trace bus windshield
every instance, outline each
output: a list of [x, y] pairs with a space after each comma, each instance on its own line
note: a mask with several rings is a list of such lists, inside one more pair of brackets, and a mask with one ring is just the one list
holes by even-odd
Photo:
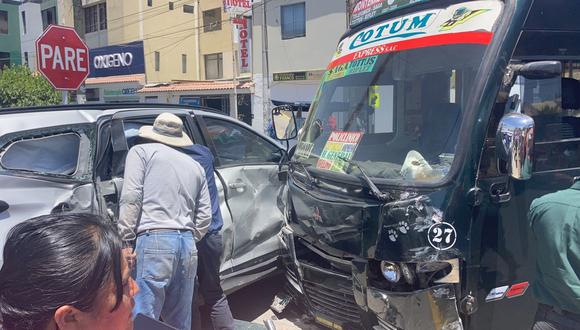
[[466, 102], [470, 95], [485, 51], [493, 36], [493, 28], [502, 8], [502, 3], [497, 1], [472, 1], [424, 11], [388, 20], [354, 33], [341, 41], [334, 57], [326, 72], [301, 133], [293, 159], [321, 170], [346, 173], [362, 168], [369, 177], [394, 180], [433, 181], [441, 180], [447, 173], [453, 161]]

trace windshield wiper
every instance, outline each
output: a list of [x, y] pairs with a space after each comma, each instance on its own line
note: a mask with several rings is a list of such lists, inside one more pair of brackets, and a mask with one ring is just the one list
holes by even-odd
[[362, 175], [358, 177], [364, 180], [370, 189], [371, 194], [375, 197], [380, 201], [390, 201], [390, 194], [383, 192], [373, 183], [371, 179], [362, 168], [359, 164], [354, 161], [341, 157], [337, 157], [351, 166], [358, 168]]
[[[317, 180], [313, 178], [308, 171], [305, 164], [301, 162], [297, 161], [289, 161], [288, 163], [293, 173], [294, 171], [295, 173], [295, 166], [298, 165], [302, 169], [305, 174], [303, 175], [307, 180], [310, 187], [312, 187], [317, 184]], [[302, 175], [302, 173], [298, 172], [299, 173]]]

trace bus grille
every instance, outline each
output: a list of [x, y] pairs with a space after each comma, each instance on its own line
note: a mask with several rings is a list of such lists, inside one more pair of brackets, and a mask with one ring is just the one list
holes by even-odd
[[378, 322], [382, 329], [391, 330], [398, 330], [398, 328], [394, 326], [379, 318], [378, 317]]
[[354, 299], [354, 295], [342, 292], [334, 291], [328, 288], [312, 282], [303, 281], [303, 286], [306, 294], [312, 307], [315, 311], [323, 316], [331, 318], [331, 321], [336, 321], [345, 325], [349, 324], [348, 329], [352, 329], [359, 328], [361, 324], [360, 316], [358, 311], [358, 307]]

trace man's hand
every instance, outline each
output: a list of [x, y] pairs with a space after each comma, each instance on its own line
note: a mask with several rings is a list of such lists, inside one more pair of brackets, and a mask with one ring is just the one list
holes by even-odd
[[134, 252], [132, 247], [126, 247], [128, 248], [123, 248], [122, 253], [123, 257], [125, 257], [127, 262], [128, 266], [131, 270], [134, 269], [136, 262], [136, 253]]

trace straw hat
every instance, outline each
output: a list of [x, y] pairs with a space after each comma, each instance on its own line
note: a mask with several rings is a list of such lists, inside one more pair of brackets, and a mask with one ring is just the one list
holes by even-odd
[[193, 143], [186, 133], [183, 132], [183, 124], [180, 118], [170, 113], [162, 113], [156, 118], [153, 126], [142, 126], [139, 131], [139, 136], [148, 139], [153, 140], [168, 145], [178, 147], [184, 147], [193, 145]]

